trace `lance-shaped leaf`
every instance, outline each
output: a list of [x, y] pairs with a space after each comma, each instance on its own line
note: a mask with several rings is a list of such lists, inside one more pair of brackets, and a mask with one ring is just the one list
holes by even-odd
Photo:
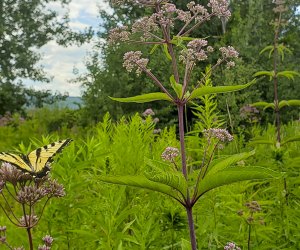
[[256, 139], [251, 141], [250, 140], [249, 145], [262, 144], [271, 145], [275, 144], [275, 141], [266, 139]]
[[290, 137], [285, 139], [285, 140], [281, 142], [281, 145], [284, 145], [288, 143], [293, 142], [300, 141], [300, 135], [298, 135], [296, 136]]
[[251, 106], [258, 107], [263, 107], [264, 110], [268, 108], [276, 109], [275, 108], [275, 104], [273, 103], [261, 102], [258, 102], [251, 104]]
[[210, 86], [201, 86], [198, 88], [192, 91], [192, 92], [188, 99], [191, 100], [196, 98], [200, 98], [202, 96], [209, 94], [225, 93], [237, 91], [241, 90], [251, 85], [256, 82], [256, 79], [255, 79], [250, 82], [246, 84], [242, 85], [224, 86], [218, 86], [214, 87]]
[[249, 157], [255, 154], [255, 150], [253, 150], [253, 151], [241, 153], [233, 155], [230, 156], [217, 162], [216, 164], [212, 164], [210, 167], [206, 176], [216, 174], [217, 172], [221, 171], [238, 162], [248, 158]]
[[[269, 50], [271, 51], [269, 53], [272, 53], [274, 50], [274, 45], [268, 45], [270, 46], [266, 46], [263, 50], [261, 50], [259, 54], [260, 54], [260, 55]], [[269, 55], [270, 58], [270, 54]]]
[[271, 80], [274, 76], [275, 75], [274, 71], [258, 71], [260, 72], [256, 72], [253, 76], [255, 77], [262, 76], [269, 76], [269, 80]]
[[100, 175], [99, 180], [104, 182], [109, 183], [128, 186], [141, 188], [159, 192], [170, 196], [179, 201], [180, 200], [177, 192], [171, 187], [167, 185], [157, 182], [152, 181], [147, 178], [144, 176], [101, 176]]
[[300, 106], [300, 100], [283, 100], [279, 102], [279, 108], [280, 108], [287, 106]]
[[289, 79], [294, 80], [295, 75], [296, 76], [300, 76], [300, 74], [298, 72], [294, 71], [280, 71], [282, 72], [278, 72], [277, 75], [278, 77], [281, 76], [285, 77]]
[[211, 190], [221, 186], [231, 184], [237, 182], [248, 180], [262, 180], [275, 178], [279, 178], [280, 174], [272, 170], [266, 168], [258, 167], [231, 167], [221, 171], [214, 175], [210, 175], [206, 176], [203, 180], [201, 180], [199, 185], [196, 191], [197, 196], [195, 198], [197, 199], [205, 193]]
[[184, 177], [182, 173], [178, 172], [168, 172], [162, 171], [158, 168], [154, 168], [151, 172], [146, 172], [146, 177], [151, 181], [153, 181], [159, 183], [164, 184], [173, 188], [182, 194], [182, 195], [185, 199], [187, 196], [187, 191], [188, 187], [187, 182]]
[[181, 98], [182, 96], [182, 86], [181, 84], [176, 82], [174, 75], [173, 74], [170, 78], [170, 82], [172, 87], [176, 93], [177, 97]]
[[152, 93], [144, 94], [132, 97], [122, 98], [109, 97], [113, 100], [120, 102], [124, 102], [129, 103], [129, 102], [140, 103], [144, 103], [161, 100], [170, 101], [171, 103], [172, 99], [166, 94], [161, 92], [155, 92], [157, 93]]
[[165, 54], [167, 58], [167, 59], [172, 60], [172, 58], [169, 52], [167, 44], [163, 44], [163, 47]]

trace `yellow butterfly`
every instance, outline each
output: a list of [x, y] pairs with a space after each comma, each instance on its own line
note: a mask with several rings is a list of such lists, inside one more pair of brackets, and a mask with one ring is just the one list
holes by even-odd
[[53, 162], [53, 158], [57, 153], [61, 152], [64, 147], [68, 146], [72, 139], [66, 139], [60, 141], [49, 144], [39, 148], [31, 152], [27, 155], [20, 155], [2, 152], [0, 155], [0, 160], [9, 163], [13, 165], [24, 172], [30, 173], [32, 176], [40, 178], [46, 176], [50, 169], [50, 163]]

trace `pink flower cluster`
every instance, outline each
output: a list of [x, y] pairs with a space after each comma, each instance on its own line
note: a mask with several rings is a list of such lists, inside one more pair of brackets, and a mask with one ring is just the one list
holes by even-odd
[[146, 68], [149, 61], [149, 59], [143, 58], [141, 58], [142, 54], [142, 52], [140, 51], [130, 51], [126, 53], [125, 53], [123, 58], [124, 60], [123, 67], [125, 67], [128, 72], [132, 72], [133, 69], [136, 69], [136, 74], [139, 75], [141, 74], [142, 70]]
[[233, 140], [233, 136], [225, 129], [213, 128], [208, 129], [203, 131], [205, 137], [210, 138], [215, 138], [221, 141], [222, 142], [229, 142]]
[[179, 56], [179, 60], [183, 62], [184, 64], [188, 64], [189, 65], [197, 61], [203, 61], [207, 59], [207, 52], [212, 51], [213, 51], [212, 47], [211, 46], [207, 47], [207, 51], [204, 50], [203, 47], [207, 46], [207, 41], [203, 39], [197, 39], [190, 41], [187, 45], [187, 49], [181, 51], [181, 55]]
[[144, 115], [145, 117], [148, 116], [154, 116], [155, 115], [154, 111], [150, 108], [146, 109], [143, 113], [143, 117]]
[[213, 13], [220, 18], [221, 17], [225, 17], [225, 19], [228, 19], [231, 15], [230, 11], [228, 9], [229, 5], [229, 1], [227, 0], [210, 0], [207, 6], [212, 8], [212, 13]]
[[179, 150], [177, 148], [173, 147], [167, 147], [162, 154], [161, 157], [163, 160], [173, 162], [175, 158], [179, 155]]
[[115, 42], [122, 41], [122, 42], [130, 40], [129, 39], [129, 37], [131, 33], [128, 31], [128, 27], [126, 26], [121, 26], [123, 27], [118, 27], [111, 30], [110, 31], [108, 38], [108, 42], [111, 44]]
[[226, 245], [225, 247], [224, 245], [224, 250], [241, 250], [241, 248], [237, 246], [236, 245], [236, 244], [232, 242], [228, 242]]

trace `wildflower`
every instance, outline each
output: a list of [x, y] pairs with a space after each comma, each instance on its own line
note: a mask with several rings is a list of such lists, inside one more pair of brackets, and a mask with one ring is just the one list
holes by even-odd
[[45, 235], [47, 236], [43, 237], [43, 240], [46, 246], [51, 246], [53, 242], [53, 238], [49, 235]]
[[0, 242], [4, 243], [5, 241], [6, 243], [6, 226], [0, 226]]
[[33, 177], [29, 174], [24, 173], [20, 170], [18, 169], [14, 166], [8, 163], [2, 163], [2, 167], [0, 169], [0, 174], [2, 181], [11, 183], [12, 185], [16, 186], [18, 182], [21, 182], [29, 180], [29, 181], [33, 180]]
[[20, 226], [23, 227], [30, 228], [36, 225], [38, 221], [38, 217], [35, 215], [26, 215], [26, 219], [23, 215], [19, 220]]
[[158, 119], [157, 117], [153, 119], [153, 123], [158, 123], [159, 121], [159, 117]]
[[250, 212], [254, 213], [255, 212], [261, 211], [261, 208], [257, 201], [250, 201], [252, 202], [248, 202], [244, 205], [250, 210]]
[[223, 58], [238, 58], [239, 54], [232, 46], [227, 46], [229, 47], [221, 47], [219, 50], [221, 51]]
[[150, 60], [143, 58], [141, 58], [142, 54], [142, 52], [140, 51], [132, 51], [125, 53], [123, 58], [124, 58], [123, 68], [124, 66], [128, 72], [132, 72], [132, 70], [136, 68], [136, 74], [139, 75], [141, 74], [142, 70], [141, 68], [145, 69], [147, 65], [149, 61]]
[[152, 32], [158, 31], [159, 27], [157, 23], [156, 24], [157, 14], [155, 14], [149, 17], [144, 17], [140, 19], [137, 20], [132, 26], [132, 33], [139, 33], [139, 32], [143, 33], [143, 36], [141, 38], [141, 40], [147, 40], [152, 37]]
[[179, 150], [177, 148], [173, 147], [167, 147], [162, 154], [161, 157], [163, 160], [172, 162], [179, 154]]
[[229, 61], [228, 63], [227, 61], [226, 68], [229, 69], [235, 66], [235, 62], [233, 61]]
[[226, 245], [225, 247], [224, 245], [224, 250], [241, 250], [241, 248], [237, 246], [236, 245], [236, 244], [232, 242], [228, 242]]
[[63, 185], [58, 183], [56, 180], [50, 180], [46, 183], [45, 188], [46, 194], [50, 197], [61, 197], [65, 196], [65, 191]]
[[160, 129], [154, 129], [153, 132], [153, 134], [157, 134], [161, 133], [162, 130]]
[[238, 210], [237, 213], [240, 217], [241, 216], [244, 214], [244, 211], [242, 210]]
[[127, 32], [128, 27], [126, 26], [121, 26], [123, 27], [118, 27], [111, 30], [110, 30], [108, 38], [108, 42], [111, 44], [115, 43], [119, 41], [128, 41], [131, 33], [128, 30]]
[[191, 41], [187, 44], [187, 47], [194, 49], [196, 51], [200, 49], [202, 47], [206, 46], [208, 42], [206, 41], [208, 40], [200, 39], [195, 39]]
[[47, 192], [46, 191], [43, 187], [39, 187], [35, 185], [33, 186], [26, 186], [22, 189], [18, 191], [17, 195], [17, 199], [20, 203], [25, 204], [32, 205], [34, 204], [45, 196], [46, 196]]
[[144, 115], [145, 117], [148, 116], [154, 116], [155, 115], [154, 111], [150, 108], [146, 109], [143, 113], [143, 117]]
[[209, 15], [207, 10], [204, 6], [197, 4], [196, 5], [194, 1], [191, 1], [191, 2], [187, 4], [187, 8], [195, 15], [200, 14], [203, 16], [200, 18], [204, 19], [203, 18], [208, 16]]
[[211, 52], [210, 53], [214, 51], [214, 48], [212, 46], [208, 46], [207, 48], [207, 52]]
[[46, 246], [45, 244], [41, 246], [38, 246], [38, 250], [49, 250], [52, 248], [48, 246]]
[[203, 131], [205, 137], [210, 138], [215, 138], [221, 141], [222, 142], [229, 142], [233, 140], [233, 137], [226, 129], [212, 128]]
[[5, 185], [5, 181], [0, 179], [0, 193], [1, 193]]
[[177, 13], [177, 18], [182, 21], [184, 22], [188, 22], [191, 18], [191, 13], [188, 11], [186, 11], [180, 10], [178, 8]]
[[163, 10], [168, 13], [171, 13], [176, 12], [177, 8], [176, 10], [176, 5], [170, 3], [166, 3], [163, 7]]
[[229, 1], [227, 0], [209, 0], [209, 3], [207, 5], [209, 8], [210, 6], [212, 10], [212, 14], [213, 14], [220, 18], [220, 17], [224, 17], [227, 21], [231, 15], [230, 11], [228, 9], [229, 5]]

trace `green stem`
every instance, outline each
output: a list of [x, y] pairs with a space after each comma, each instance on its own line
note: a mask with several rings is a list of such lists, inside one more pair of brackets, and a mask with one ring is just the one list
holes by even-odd
[[250, 247], [251, 243], [250, 245], [251, 239], [251, 224], [249, 224], [248, 237], [248, 250], [250, 250]]

